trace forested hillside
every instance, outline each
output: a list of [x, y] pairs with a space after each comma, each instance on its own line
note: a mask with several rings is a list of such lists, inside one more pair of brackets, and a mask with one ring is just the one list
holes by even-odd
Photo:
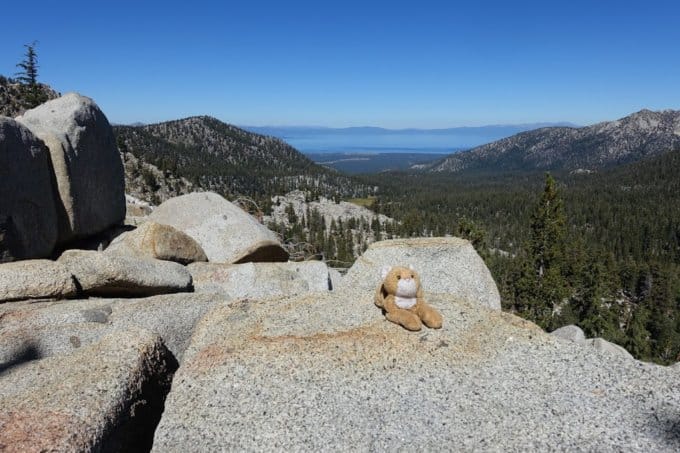
[[425, 167], [434, 172], [459, 172], [472, 170], [499, 171], [525, 171], [531, 169], [554, 170], [600, 169], [635, 161], [648, 156], [657, 155], [680, 146], [680, 111], [667, 110], [659, 111], [642, 110], [618, 120], [600, 123], [590, 126], [578, 128], [572, 127], [551, 127], [520, 133], [504, 139], [480, 146], [468, 151], [458, 153]]
[[198, 189], [214, 191], [228, 197], [248, 196], [260, 201], [268, 201], [269, 197], [286, 193], [294, 189], [308, 190], [315, 196], [365, 196], [370, 189], [342, 175], [317, 165], [286, 143], [278, 139], [248, 132], [207, 116], [201, 116], [155, 124], [135, 127], [129, 126], [118, 126], [114, 128], [120, 149], [157, 166], [162, 171], [186, 178]]
[[549, 330], [571, 323], [579, 324], [589, 336], [601, 336], [624, 346], [639, 358], [667, 363], [680, 360], [680, 210], [680, 152], [675, 151], [598, 173], [557, 173], [547, 183], [543, 173], [469, 174], [456, 176], [405, 174], [378, 175], [370, 178], [385, 190], [374, 206], [380, 212], [402, 221], [395, 234], [405, 236], [456, 234], [470, 238], [488, 263], [501, 290], [504, 307], [538, 323]]

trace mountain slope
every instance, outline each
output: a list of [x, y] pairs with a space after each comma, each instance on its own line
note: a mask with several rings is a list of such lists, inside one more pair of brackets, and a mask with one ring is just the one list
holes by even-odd
[[673, 149], [680, 148], [680, 111], [669, 110], [658, 112], [644, 110], [615, 121], [605, 122], [582, 128], [562, 127], [544, 128], [519, 134], [463, 152], [452, 155], [425, 168], [434, 172], [459, 172], [465, 170], [513, 170], [558, 169], [573, 170], [581, 168], [588, 169], [595, 169], [638, 160], [649, 155], [654, 155]]
[[276, 138], [251, 133], [208, 116], [200, 116], [156, 124], [135, 127], [127, 126], [114, 126], [119, 148], [155, 165], [161, 170], [189, 180], [199, 189], [215, 191], [226, 196], [245, 195], [258, 198], [287, 192], [297, 188], [306, 189], [326, 195], [360, 195], [364, 189], [346, 177], [317, 165], [288, 144]]

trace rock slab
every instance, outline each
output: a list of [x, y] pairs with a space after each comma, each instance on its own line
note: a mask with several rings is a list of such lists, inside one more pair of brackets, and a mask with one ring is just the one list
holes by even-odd
[[76, 295], [77, 289], [72, 275], [67, 267], [60, 263], [48, 260], [27, 260], [0, 264], [0, 302], [30, 299], [53, 298], [62, 298]]
[[0, 117], [0, 262], [22, 259], [41, 258], [48, 257], [57, 242], [58, 229], [55, 189], [49, 152], [45, 145], [24, 126], [10, 118]]
[[261, 224], [254, 218], [238, 207], [217, 194], [209, 192], [193, 193], [170, 199], [158, 206], [149, 216], [150, 220], [163, 224], [170, 225], [192, 237], [202, 247], [210, 262], [231, 263], [254, 262], [279, 262], [288, 260], [288, 255], [282, 247], [276, 235]]
[[113, 332], [96, 343], [78, 349], [71, 354], [18, 364], [5, 369], [0, 377], [0, 450], [8, 452], [45, 451], [136, 451], [150, 448], [150, 435], [162, 411], [164, 397], [169, 387], [172, 374], [176, 366], [158, 337], [140, 329]]
[[82, 292], [88, 295], [115, 296], [146, 296], [185, 291], [192, 291], [192, 282], [191, 275], [185, 267], [177, 263], [102, 252], [81, 250], [66, 250], [57, 261], [65, 266], [74, 276]]
[[383, 266], [412, 265], [419, 274], [426, 296], [433, 293], [450, 294], [463, 299], [475, 302], [487, 307], [500, 310], [500, 296], [494, 280], [484, 262], [468, 241], [457, 238], [423, 238], [390, 240], [373, 243], [349, 270], [343, 281], [343, 286], [375, 291], [381, 280], [380, 272]]
[[431, 296], [430, 301], [444, 316], [444, 328], [413, 333], [387, 322], [373, 303], [370, 292], [310, 294], [289, 298], [218, 305], [198, 325], [166, 401], [164, 415], [156, 431], [153, 452], [214, 451], [476, 451], [677, 451], [680, 445], [677, 433], [677, 415], [680, 410], [680, 377], [676, 371], [613, 356], [604, 361], [602, 353], [551, 337], [534, 325], [519, 318], [444, 295]]
[[0, 305], [0, 370], [22, 357], [43, 358], [71, 353], [74, 349], [91, 344], [115, 330], [144, 329], [159, 335], [170, 352], [180, 363], [196, 324], [211, 308], [220, 303], [227, 303], [229, 299], [223, 295], [188, 293], [178, 293], [141, 298], [91, 298], [80, 300], [18, 302]]
[[207, 261], [207, 257], [199, 244], [188, 235], [171, 226], [149, 221], [132, 230], [117, 237], [106, 250], [107, 254], [112, 252], [175, 262], [182, 264]]
[[328, 269], [324, 262], [317, 261], [305, 262], [265, 263], [224, 264], [214, 263], [193, 263], [187, 267], [192, 275], [194, 287], [197, 292], [203, 292], [224, 294], [232, 299], [246, 298], [255, 299], [277, 296], [289, 296], [309, 292], [328, 291], [330, 287]]
[[75, 93], [68, 93], [61, 97], [47, 102], [26, 112], [16, 119], [46, 144], [49, 149], [59, 197], [57, 212], [59, 223], [59, 244], [77, 237], [84, 237], [103, 231], [113, 225], [122, 223], [126, 211], [124, 171], [112, 129], [106, 117], [93, 100]]

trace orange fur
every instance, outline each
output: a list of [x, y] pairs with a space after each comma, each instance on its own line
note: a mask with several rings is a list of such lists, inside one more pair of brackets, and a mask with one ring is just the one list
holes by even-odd
[[382, 309], [388, 320], [402, 326], [408, 330], [419, 331], [424, 323], [428, 328], [441, 329], [443, 319], [440, 313], [425, 302], [420, 279], [417, 273], [410, 268], [399, 266], [383, 269], [383, 281], [376, 291], [375, 304]]

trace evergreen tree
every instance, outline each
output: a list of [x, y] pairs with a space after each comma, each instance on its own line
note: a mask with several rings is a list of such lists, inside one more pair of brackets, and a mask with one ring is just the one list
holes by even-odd
[[15, 66], [21, 69], [16, 75], [18, 80], [22, 86], [24, 101], [24, 107], [29, 109], [41, 104], [47, 100], [47, 96], [43, 91], [37, 81], [38, 71], [37, 55], [35, 49], [37, 42], [34, 41], [33, 43], [24, 45], [26, 49], [25, 58]]
[[517, 283], [516, 302], [519, 313], [537, 323], [543, 328], [551, 330], [559, 326], [555, 315], [562, 310], [569, 292], [569, 288], [563, 273], [567, 270], [565, 259], [566, 218], [564, 211], [563, 203], [558, 193], [555, 180], [550, 174], [546, 174], [544, 190], [531, 218], [531, 231], [530, 240], [527, 248], [528, 262], [524, 262], [520, 267], [521, 271]]

